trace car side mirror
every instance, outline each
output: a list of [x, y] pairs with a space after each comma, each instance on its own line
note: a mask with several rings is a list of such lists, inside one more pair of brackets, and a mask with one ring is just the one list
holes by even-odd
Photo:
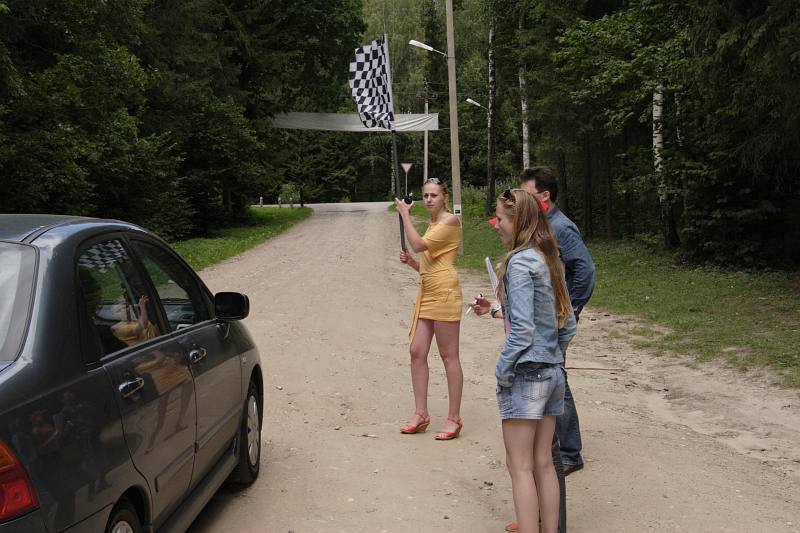
[[214, 295], [215, 314], [217, 319], [226, 320], [240, 320], [246, 318], [249, 314], [249, 298], [244, 294], [236, 292], [219, 292]]

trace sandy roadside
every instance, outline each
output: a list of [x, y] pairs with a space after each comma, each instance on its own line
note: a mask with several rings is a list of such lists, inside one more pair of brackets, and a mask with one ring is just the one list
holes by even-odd
[[[251, 296], [251, 315], [246, 322], [261, 351], [265, 367], [266, 405], [261, 479], [245, 492], [222, 489], [193, 525], [192, 532], [253, 531], [284, 533], [329, 532], [499, 532], [513, 513], [495, 400], [493, 366], [503, 337], [499, 322], [469, 314], [462, 322], [461, 357], [465, 375], [462, 437], [452, 442], [434, 442], [433, 433], [402, 437], [397, 429], [413, 412], [406, 337], [418, 275], [397, 261], [397, 220], [384, 203], [368, 204], [319, 205], [311, 218], [267, 243], [201, 273], [212, 290], [240, 290]], [[631, 346], [629, 340], [633, 322], [590, 307], [584, 313], [567, 361], [570, 366], [615, 368], [619, 371], [571, 370], [570, 383], [579, 408], [587, 468], [568, 478], [568, 531], [573, 532], [738, 532], [800, 532], [800, 394], [770, 386], [766, 376], [738, 374], [714, 363], [691, 369], [682, 358], [660, 357]], [[446, 416], [446, 386], [436, 349], [431, 354], [430, 406], [434, 431]], [[465, 299], [488, 288], [485, 276], [461, 272]]]

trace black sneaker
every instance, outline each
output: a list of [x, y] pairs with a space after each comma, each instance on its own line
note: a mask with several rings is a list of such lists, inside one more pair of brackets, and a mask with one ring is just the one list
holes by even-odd
[[564, 475], [565, 477], [576, 471], [583, 469], [584, 465], [582, 464], [572, 464], [564, 463], [563, 465]]

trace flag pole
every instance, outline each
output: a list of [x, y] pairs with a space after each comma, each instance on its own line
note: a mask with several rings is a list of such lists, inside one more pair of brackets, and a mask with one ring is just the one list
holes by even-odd
[[[392, 170], [394, 177], [394, 182], [395, 196], [398, 198], [403, 198], [406, 203], [409, 199], [400, 193], [399, 168], [399, 160], [397, 152], [396, 133], [393, 128], [391, 131], [392, 155]], [[402, 217], [398, 212], [400, 228], [400, 237], [401, 249], [405, 251], [407, 250], [404, 227]]]
[[[392, 170], [394, 177], [394, 188], [396, 198], [402, 198], [407, 202], [407, 198], [400, 192], [399, 169], [400, 171], [397, 149], [396, 134], [393, 120], [389, 123], [391, 130], [392, 158]], [[390, 110], [393, 114], [393, 101], [391, 72], [388, 34], [384, 34], [383, 39], [384, 51], [386, 63], [387, 86]], [[398, 212], [400, 231], [400, 239], [401, 249], [407, 251], [404, 227], [402, 218]]]

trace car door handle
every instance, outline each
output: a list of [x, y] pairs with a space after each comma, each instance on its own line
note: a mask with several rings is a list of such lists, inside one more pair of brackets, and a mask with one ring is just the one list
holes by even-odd
[[118, 389], [123, 398], [129, 398], [137, 392], [144, 387], [144, 379], [141, 377], [135, 377], [137, 378], [130, 379], [124, 382], [119, 385]]
[[196, 364], [206, 357], [207, 353], [206, 348], [197, 348], [190, 351], [189, 354], [189, 359], [192, 364]]

